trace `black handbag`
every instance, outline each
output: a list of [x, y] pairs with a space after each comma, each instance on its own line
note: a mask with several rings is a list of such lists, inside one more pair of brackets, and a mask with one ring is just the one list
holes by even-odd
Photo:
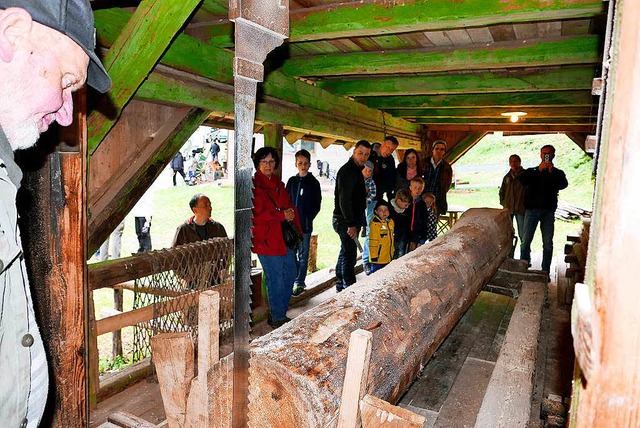
[[286, 246], [293, 250], [297, 250], [303, 239], [302, 233], [298, 229], [293, 223], [285, 220], [281, 223], [282, 229], [283, 238]]

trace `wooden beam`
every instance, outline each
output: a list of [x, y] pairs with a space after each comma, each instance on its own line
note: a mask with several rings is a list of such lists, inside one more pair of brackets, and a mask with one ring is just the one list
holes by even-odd
[[361, 400], [360, 405], [362, 416], [362, 428], [421, 428], [425, 426], [426, 418], [399, 406], [395, 406], [385, 401], [368, 394]]
[[455, 163], [459, 159], [469, 150], [473, 147], [483, 138], [489, 133], [485, 131], [478, 131], [476, 132], [471, 132], [465, 137], [458, 142], [450, 148], [445, 157], [447, 161], [451, 164]]
[[315, 56], [297, 57], [286, 60], [281, 67], [282, 72], [290, 76], [310, 76], [314, 77], [351, 75], [360, 74], [366, 75], [399, 73], [438, 72], [465, 70], [472, 64], [474, 69], [497, 69], [519, 67], [536, 67], [578, 64], [593, 64], [601, 61], [600, 45], [598, 36], [583, 36], [579, 37], [563, 37], [552, 39], [543, 39], [523, 40], [495, 43], [489, 46], [485, 44], [450, 48], [432, 48], [408, 51], [364, 52]]
[[[282, 123], [297, 130], [338, 140], [349, 139], [355, 141], [362, 139], [379, 142], [384, 136], [381, 114], [379, 121], [369, 120], [366, 114], [362, 116], [352, 114], [339, 109], [329, 112], [284, 102], [270, 97], [265, 97], [257, 104], [256, 119], [268, 123]], [[218, 114], [233, 117], [233, 94], [231, 85], [225, 86], [201, 79], [195, 80], [188, 76], [174, 77], [153, 73], [139, 90], [137, 96], [141, 99], [180, 105], [188, 104], [203, 107]], [[409, 132], [404, 128], [394, 126], [394, 122], [387, 122], [387, 132], [397, 136], [403, 146], [407, 148], [417, 146], [419, 139], [417, 133], [421, 126], [411, 123], [411, 129], [415, 132]]]
[[367, 384], [372, 342], [372, 332], [361, 329], [352, 332], [350, 336], [348, 352], [345, 372], [345, 376], [342, 389], [337, 426], [339, 428], [356, 428], [360, 423], [360, 401], [363, 397]]
[[497, 131], [512, 132], [555, 133], [559, 132], [563, 133], [570, 132], [595, 132], [595, 125], [574, 124], [560, 125], [530, 124], [519, 123], [515, 124], [507, 123], [496, 123], [494, 124], [433, 124], [428, 126], [428, 130], [441, 131], [485, 131], [492, 132]]
[[[43, 425], [62, 428], [66, 427], [85, 426], [87, 422], [88, 372], [86, 366], [87, 301], [86, 274], [87, 247], [85, 238], [86, 222], [86, 88], [74, 94], [73, 122], [71, 126], [47, 133], [38, 148], [48, 147], [44, 150], [31, 150], [19, 161], [25, 173], [20, 194], [19, 213], [22, 219], [20, 223], [28, 272], [37, 319], [47, 356], [50, 388], [47, 407], [42, 421]], [[53, 154], [48, 151], [50, 147], [57, 147]]]
[[90, 114], [88, 122], [89, 144], [89, 154], [93, 153], [117, 120], [123, 108], [163, 54], [179, 30], [201, 0], [142, 0], [103, 59], [103, 63], [113, 82], [113, 86], [107, 94], [101, 97], [101, 102], [110, 103], [108, 111], [97, 108]]
[[507, 72], [491, 72], [480, 74], [457, 74], [414, 76], [405, 76], [327, 80], [318, 82], [317, 86], [325, 89], [336, 95], [357, 97], [411, 95], [429, 95], [483, 93], [572, 90], [590, 90], [595, 71], [593, 67], [575, 68], [531, 71], [511, 73]]
[[291, 28], [290, 41], [301, 41], [381, 35], [417, 31], [442, 30], [460, 27], [462, 22], [467, 27], [479, 27], [502, 23], [529, 22], [590, 17], [601, 14], [603, 10], [602, 3], [598, 0], [557, 1], [552, 3], [529, 0], [516, 3], [505, 3], [498, 0], [467, 0], [463, 2], [451, 2], [447, 0], [418, 0], [390, 6], [388, 0], [375, 0], [364, 3], [360, 1], [343, 3], [304, 9], [294, 9], [290, 10]]
[[[91, 216], [88, 224], [89, 240], [89, 253], [93, 253], [132, 208], [184, 143], [208, 116], [210, 112], [195, 108], [176, 109], [172, 120], [170, 117], [160, 129], [155, 129], [153, 135], [145, 136], [145, 140], [141, 141], [143, 133], [147, 130], [148, 124], [135, 123], [128, 129], [124, 129], [127, 124], [121, 120], [117, 126], [123, 126], [122, 139], [129, 144], [138, 144], [137, 151], [133, 154], [135, 161], [126, 158], [116, 171], [111, 171], [113, 178], [91, 192], [88, 206]], [[103, 146], [91, 158], [91, 162], [99, 162]], [[136, 105], [131, 103], [126, 109], [133, 109]]]
[[[423, 118], [427, 120], [431, 118], [466, 118], [471, 121], [478, 118], [489, 118], [495, 120], [509, 120], [500, 114], [507, 111], [504, 107], [452, 107], [448, 108], [432, 108], [410, 109], [388, 109], [386, 111], [396, 116], [401, 116], [407, 118]], [[522, 110], [528, 114], [519, 120], [530, 121], [531, 119], [548, 118], [584, 118], [588, 120], [596, 117], [591, 106], [578, 107], [564, 105], [542, 107], [534, 106]]]
[[291, 145], [292, 145], [306, 135], [306, 132], [288, 131], [285, 137], [286, 141]]
[[275, 149], [280, 159], [280, 163], [277, 169], [273, 172], [282, 180], [282, 171], [283, 149], [283, 126], [280, 124], [276, 124], [270, 123], [265, 125], [262, 132], [264, 137], [264, 143], [265, 147], [270, 147]]
[[513, 93], [483, 93], [448, 95], [440, 95], [422, 96], [418, 95], [366, 97], [356, 97], [356, 101], [360, 102], [372, 108], [381, 109], [399, 109], [425, 108], [474, 107], [517, 107], [565, 105], [578, 106], [591, 106], [594, 102], [594, 98], [589, 91], [556, 91]]

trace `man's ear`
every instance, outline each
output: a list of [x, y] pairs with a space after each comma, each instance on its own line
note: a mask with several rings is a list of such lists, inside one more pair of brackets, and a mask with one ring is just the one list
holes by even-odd
[[20, 39], [25, 39], [31, 30], [33, 22], [30, 14], [25, 10], [21, 8], [8, 8], [0, 11], [0, 60], [7, 63], [12, 61]]

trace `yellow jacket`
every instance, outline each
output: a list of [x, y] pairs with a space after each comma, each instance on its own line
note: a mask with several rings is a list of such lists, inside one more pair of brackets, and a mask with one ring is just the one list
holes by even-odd
[[375, 214], [369, 225], [369, 258], [371, 263], [382, 264], [387, 264], [393, 259], [394, 251], [394, 222], [392, 219], [382, 220], [377, 216]]

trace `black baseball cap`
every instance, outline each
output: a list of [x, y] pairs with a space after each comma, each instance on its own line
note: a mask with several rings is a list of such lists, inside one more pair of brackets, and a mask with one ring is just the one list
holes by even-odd
[[88, 69], [87, 83], [97, 90], [104, 93], [110, 89], [112, 82], [106, 70], [94, 52], [96, 44], [93, 13], [88, 0], [0, 0], [0, 9], [5, 9], [11, 7], [21, 8], [29, 12], [33, 20], [58, 31], [66, 35], [78, 44], [90, 58]]

